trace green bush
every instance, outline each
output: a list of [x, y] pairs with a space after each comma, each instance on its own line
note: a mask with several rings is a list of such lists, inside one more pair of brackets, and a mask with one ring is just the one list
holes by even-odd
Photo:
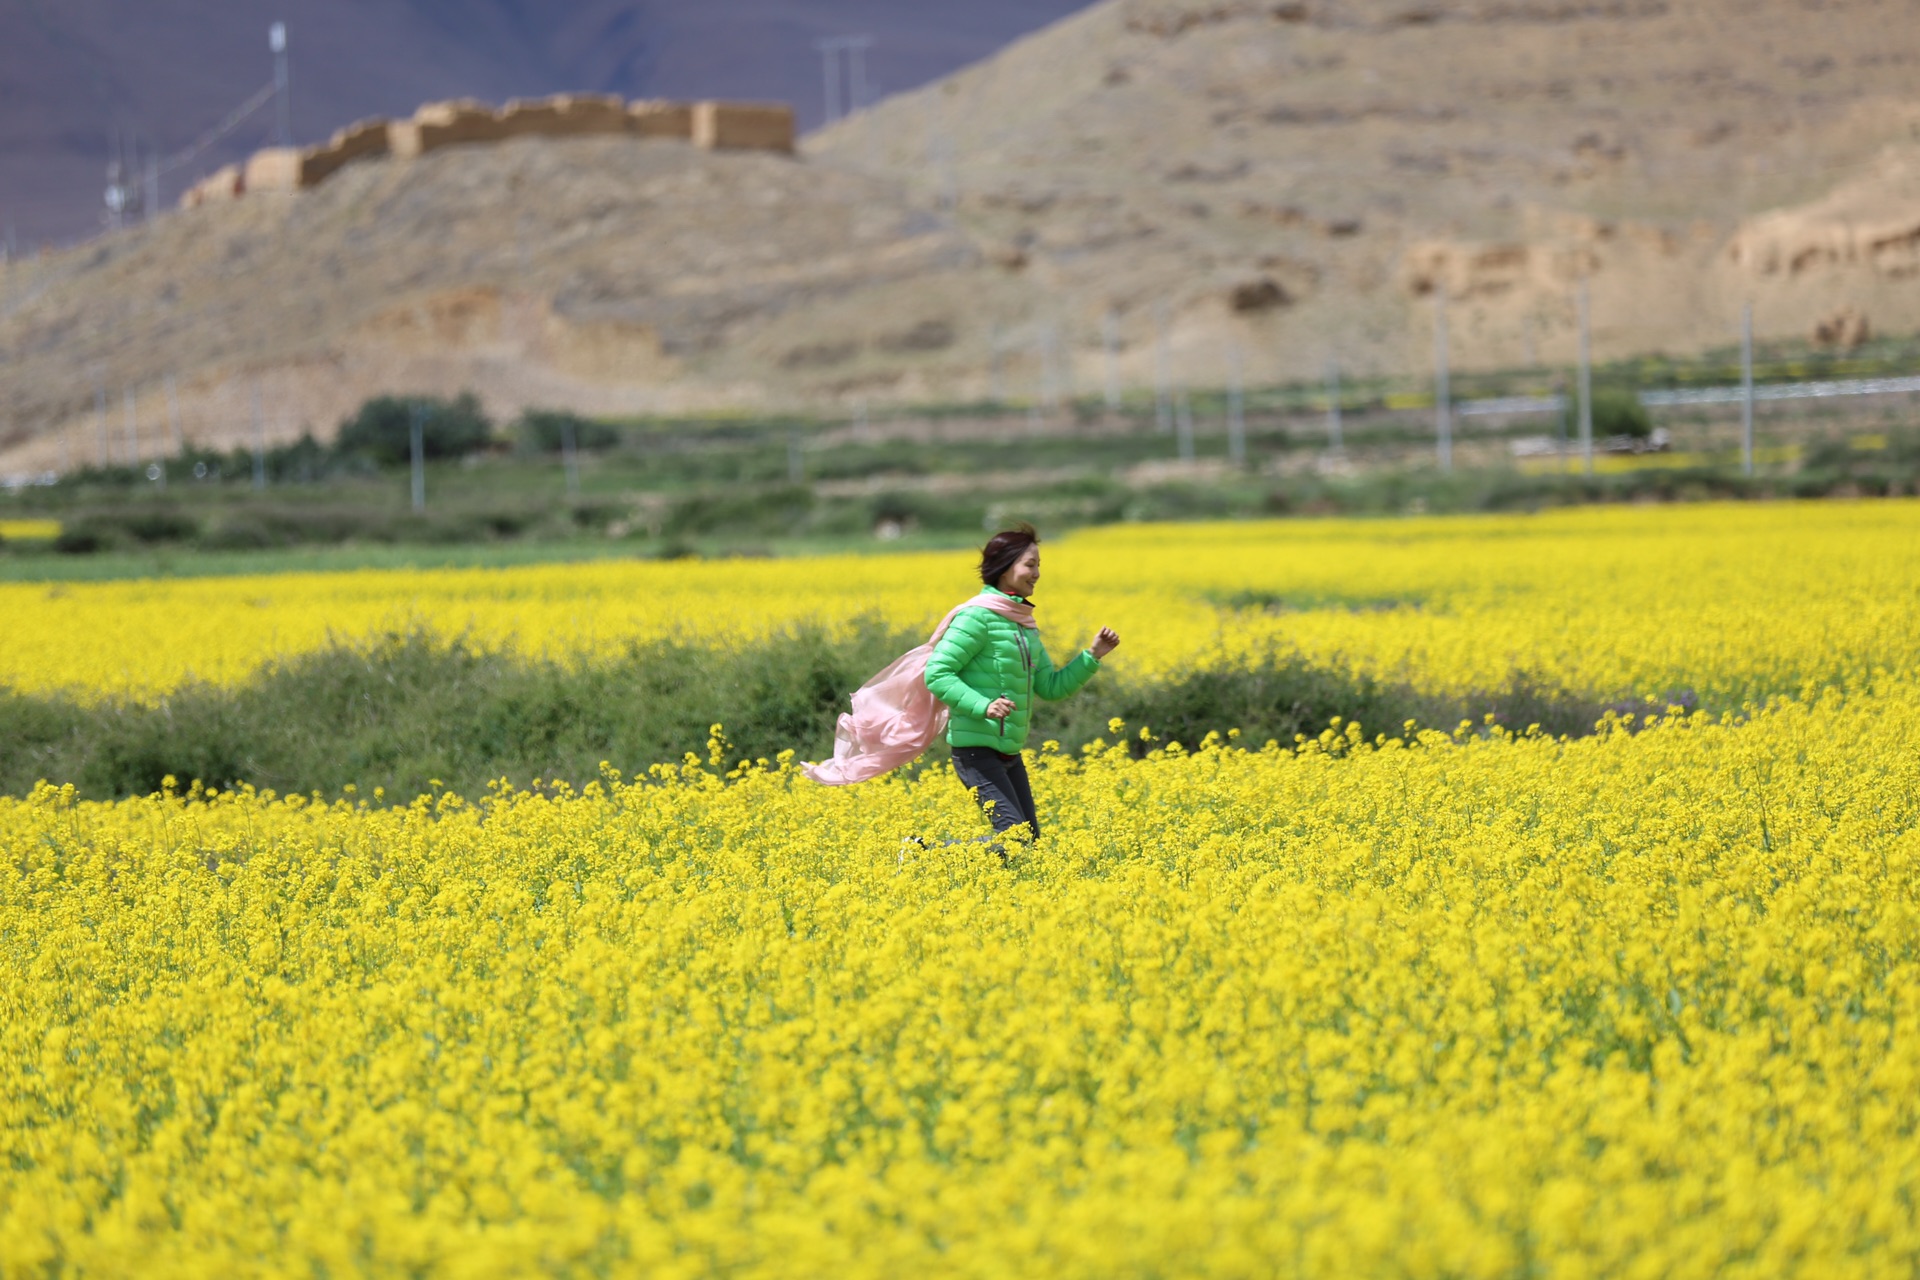
[[527, 409], [514, 423], [513, 434], [522, 451], [536, 453], [558, 453], [564, 450], [567, 427], [572, 427], [575, 449], [582, 451], [595, 451], [613, 448], [620, 443], [620, 432], [612, 425], [563, 410]]
[[[1634, 391], [1619, 388], [1596, 388], [1592, 394], [1592, 427], [1596, 440], [1619, 436], [1644, 439], [1651, 435], [1653, 427], [1650, 415]], [[1579, 417], [1578, 395], [1567, 400], [1568, 436], [1577, 433]]]
[[[225, 786], [242, 780], [283, 793], [382, 786], [396, 799], [420, 793], [434, 777], [473, 797], [495, 779], [590, 782], [605, 759], [632, 776], [646, 765], [704, 751], [710, 724], [721, 721], [739, 756], [771, 758], [788, 747], [813, 760], [831, 753], [834, 725], [851, 689], [922, 638], [868, 619], [844, 635], [805, 625], [756, 643], [720, 648], [669, 640], [634, 645], [626, 654], [578, 669], [419, 634], [401, 634], [285, 659], [238, 688], [189, 684], [154, 705], [130, 700], [84, 705], [60, 696], [0, 691], [0, 793], [24, 794], [42, 777], [74, 782], [90, 798], [149, 793], [168, 775]], [[1108, 717], [1125, 718], [1133, 750], [1144, 750], [1136, 731], [1149, 726], [1158, 740], [1195, 745], [1209, 732], [1239, 728], [1244, 746], [1317, 735], [1334, 715], [1361, 722], [1367, 733], [1399, 733], [1405, 719], [1450, 729], [1462, 719], [1576, 734], [1590, 732], [1604, 707], [1516, 675], [1506, 687], [1465, 695], [1424, 693], [1276, 651], [1231, 670], [1196, 671], [1174, 681], [1152, 682], [1104, 674], [1072, 699], [1038, 707], [1031, 747], [1053, 738], [1069, 750], [1110, 735]], [[1050, 636], [1062, 658], [1085, 636]], [[937, 768], [946, 755], [936, 748], [926, 763]]]
[[365, 402], [353, 417], [343, 422], [335, 448], [337, 454], [363, 457], [381, 465], [405, 465], [411, 461], [411, 425], [416, 405], [425, 412], [422, 427], [423, 452], [428, 459], [458, 458], [485, 448], [491, 440], [492, 428], [473, 393], [464, 393], [452, 401], [426, 397], [379, 397]]

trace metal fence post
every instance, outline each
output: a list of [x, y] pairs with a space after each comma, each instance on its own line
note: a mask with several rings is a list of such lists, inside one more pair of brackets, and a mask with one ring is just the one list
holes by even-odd
[[571, 413], [562, 416], [562, 441], [566, 491], [569, 500], [577, 500], [580, 492], [580, 476], [576, 425]]
[[1040, 366], [1040, 404], [1045, 415], [1051, 418], [1058, 412], [1059, 396], [1055, 365], [1055, 339], [1053, 327], [1049, 324], [1043, 327], [1038, 337], [1038, 351]]
[[139, 447], [136, 400], [134, 390], [126, 387], [123, 391], [123, 417], [126, 440], [127, 454], [129, 465], [137, 469], [139, 462]]
[[989, 400], [997, 406], [1004, 404], [1005, 399], [1002, 372], [1000, 326], [996, 323], [990, 326], [989, 375]]
[[1594, 470], [1591, 371], [1591, 347], [1588, 282], [1582, 277], [1577, 294], [1578, 331], [1579, 345], [1577, 390], [1579, 435], [1584, 474], [1591, 476]]
[[1243, 372], [1241, 351], [1236, 343], [1229, 347], [1230, 373], [1228, 415], [1228, 447], [1230, 460], [1236, 465], [1244, 465], [1247, 456], [1244, 408]]
[[265, 440], [260, 387], [257, 379], [253, 385], [252, 406], [253, 465], [253, 487], [261, 491], [267, 487], [267, 477], [265, 463]]
[[166, 381], [166, 388], [168, 403], [171, 450], [175, 457], [184, 454], [184, 447], [175, 374], [168, 374]]
[[1329, 359], [1327, 366], [1327, 422], [1329, 449], [1336, 452], [1343, 450], [1343, 431], [1339, 367], [1337, 360]]
[[98, 455], [98, 464], [103, 470], [111, 464], [110, 445], [106, 417], [106, 399], [104, 385], [96, 383], [96, 439]]
[[1742, 368], [1742, 462], [1744, 474], [1750, 478], [1755, 474], [1754, 449], [1754, 396], [1752, 338], [1752, 306], [1749, 302], [1743, 305], [1741, 358]]
[[1104, 352], [1105, 403], [1108, 414], [1117, 414], [1121, 404], [1117, 357], [1119, 336], [1118, 331], [1118, 318], [1114, 310], [1110, 308], [1103, 314], [1102, 333]]
[[1437, 451], [1440, 468], [1444, 472], [1452, 471], [1452, 424], [1446, 300], [1445, 288], [1443, 284], [1436, 290], [1435, 299], [1436, 419]]
[[1187, 462], [1193, 461], [1195, 456], [1194, 426], [1188, 394], [1186, 387], [1181, 386], [1175, 394], [1175, 407], [1178, 431], [1178, 453], [1181, 460]]
[[1156, 429], [1159, 434], [1167, 434], [1172, 428], [1172, 410], [1169, 386], [1169, 360], [1166, 307], [1164, 303], [1156, 303], [1154, 310], [1155, 335], [1155, 367]]
[[425, 407], [416, 400], [410, 408], [411, 507], [416, 512], [423, 512], [425, 508], [424, 444], [424, 431]]
[[797, 424], [790, 424], [787, 433], [787, 465], [789, 483], [797, 485], [803, 483], [805, 478], [801, 433]]

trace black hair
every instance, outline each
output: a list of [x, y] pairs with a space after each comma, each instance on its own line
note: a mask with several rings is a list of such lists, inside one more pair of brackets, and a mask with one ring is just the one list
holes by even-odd
[[994, 535], [982, 549], [979, 573], [983, 584], [995, 585], [1000, 577], [1010, 569], [1028, 549], [1040, 541], [1038, 533], [1031, 524], [1022, 522]]

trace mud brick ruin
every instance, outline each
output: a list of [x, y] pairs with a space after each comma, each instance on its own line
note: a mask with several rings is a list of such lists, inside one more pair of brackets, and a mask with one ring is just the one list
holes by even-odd
[[189, 189], [180, 199], [182, 209], [234, 199], [249, 193], [294, 192], [317, 186], [349, 163], [364, 159], [390, 158], [406, 160], [449, 146], [496, 143], [520, 137], [624, 136], [685, 141], [709, 150], [736, 149], [792, 153], [796, 131], [791, 107], [781, 104], [704, 101], [689, 104], [648, 99], [629, 103], [613, 95], [559, 95], [544, 99], [511, 101], [499, 109], [468, 99], [424, 104], [408, 120], [364, 120], [336, 132], [327, 143], [307, 148], [268, 148], [255, 153], [243, 164], [226, 165]]

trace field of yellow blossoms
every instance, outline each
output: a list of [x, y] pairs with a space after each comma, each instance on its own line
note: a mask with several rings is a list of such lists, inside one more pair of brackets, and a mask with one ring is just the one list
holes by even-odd
[[[1540, 517], [1107, 529], [1048, 545], [1040, 616], [1056, 651], [1112, 621], [1136, 673], [1227, 662], [1268, 643], [1439, 687], [1475, 687], [1522, 669], [1606, 698], [1685, 691], [1703, 709], [1609, 724], [1590, 738], [1337, 724], [1316, 740], [1240, 751], [1219, 741], [1032, 755], [1047, 839], [1003, 865], [964, 843], [980, 819], [946, 770], [831, 791], [799, 779], [790, 760], [739, 761], [719, 733], [706, 756], [587, 786], [383, 802], [197, 789], [97, 804], [52, 784], [0, 804], [0, 1274], [1912, 1277], [1920, 1251], [1920, 503], [1592, 511]], [[0, 587], [0, 681], [22, 688], [158, 695], [187, 677], [235, 681], [272, 656], [409, 620], [581, 661], [670, 628], [722, 641], [858, 606], [918, 624], [968, 593], [964, 555]]]

